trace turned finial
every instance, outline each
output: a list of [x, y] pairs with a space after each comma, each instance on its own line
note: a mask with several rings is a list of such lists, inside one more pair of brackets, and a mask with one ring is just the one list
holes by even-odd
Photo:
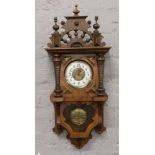
[[55, 26], [54, 24], [53, 28], [56, 32], [59, 28], [59, 26], [57, 24], [57, 17], [54, 17]]
[[79, 16], [78, 15], [80, 11], [78, 9], [78, 5], [76, 4], [74, 9], [73, 12], [75, 16]]
[[98, 16], [95, 16], [95, 20], [97, 24], [98, 18]]
[[95, 20], [96, 22], [93, 26], [93, 28], [97, 31], [100, 27], [101, 26], [97, 23], [98, 19], [98, 16], [95, 16]]

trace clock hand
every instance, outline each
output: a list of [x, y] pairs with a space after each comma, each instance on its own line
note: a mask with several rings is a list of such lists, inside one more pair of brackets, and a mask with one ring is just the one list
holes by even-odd
[[78, 76], [80, 76], [80, 69], [78, 69]]

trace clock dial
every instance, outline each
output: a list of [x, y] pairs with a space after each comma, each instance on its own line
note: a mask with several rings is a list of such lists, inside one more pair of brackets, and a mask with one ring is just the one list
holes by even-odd
[[81, 68], [77, 68], [73, 70], [72, 75], [75, 80], [80, 81], [85, 77], [85, 71]]
[[71, 63], [70, 63], [67, 67], [65, 71], [65, 76], [67, 83], [68, 83], [72, 86], [78, 88], [83, 88], [87, 86], [90, 82], [92, 78], [92, 70], [91, 68], [86, 62], [82, 61], [75, 61]]

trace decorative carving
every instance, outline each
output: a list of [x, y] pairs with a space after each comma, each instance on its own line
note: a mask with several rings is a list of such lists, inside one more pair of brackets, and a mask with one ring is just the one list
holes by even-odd
[[87, 16], [80, 16], [78, 15], [80, 11], [78, 9], [78, 5], [75, 5], [75, 9], [73, 11], [74, 15], [72, 16], [68, 16], [66, 17], [67, 21], [61, 21], [61, 29], [64, 29], [64, 31], [60, 33], [58, 32], [59, 28], [59, 25], [57, 25], [57, 20], [56, 16], [54, 19], [55, 25], [54, 23], [53, 28], [55, 31], [50, 38], [52, 42], [53, 43], [48, 43], [48, 46], [49, 48], [54, 47], [60, 47], [64, 48], [71, 47], [77, 47], [75, 48], [82, 47], [86, 47], [101, 46], [105, 46], [105, 45], [104, 41], [103, 44], [101, 41], [103, 37], [99, 32], [98, 30], [100, 26], [99, 25], [97, 21], [98, 21], [98, 16], [95, 17], [95, 23], [93, 26], [94, 30], [95, 29], [93, 33], [88, 30], [91, 26], [91, 22], [90, 20], [86, 21]]
[[[100, 134], [107, 129], [104, 126], [104, 116], [103, 112], [104, 104], [108, 97], [105, 92], [103, 84], [104, 62], [105, 60], [104, 55], [109, 51], [111, 47], [107, 46], [102, 40], [103, 37], [99, 31], [100, 26], [98, 23], [98, 16], [95, 17], [95, 23], [93, 24], [90, 20], [86, 20], [87, 16], [79, 16], [78, 4], [73, 11], [74, 15], [66, 17], [66, 21], [61, 21], [61, 27], [57, 23], [58, 21], [56, 17], [54, 19], [53, 32], [50, 38], [51, 42], [47, 44], [48, 46], [46, 50], [53, 58], [54, 67], [55, 73], [55, 88], [51, 96], [51, 102], [53, 102], [55, 111], [55, 126], [53, 130], [56, 134], [60, 134], [64, 129], [68, 132], [67, 138], [70, 139], [71, 143], [80, 149], [89, 141], [92, 137], [91, 133], [93, 129]], [[70, 78], [74, 79], [78, 83], [82, 82], [83, 78], [90, 77], [90, 72], [86, 71], [90, 69], [91, 71], [91, 78], [87, 78], [88, 84], [81, 87], [76, 87], [70, 84], [69, 83]], [[76, 61], [78, 66], [73, 67], [71, 73], [67, 72], [67, 68], [74, 62], [72, 61]], [[89, 67], [79, 67], [79, 62], [84, 62], [80, 64], [86, 63]], [[94, 31], [89, 31], [91, 27], [92, 23]], [[81, 54], [75, 57], [74, 59], [75, 54]], [[60, 29], [64, 31], [59, 32]]]
[[64, 64], [65, 65], [68, 61], [72, 59], [72, 57], [70, 56], [62, 56], [62, 61]]
[[63, 92], [65, 94], [71, 94], [73, 92], [67, 88], [65, 88]]
[[91, 65], [95, 65], [96, 60], [96, 56], [87, 56], [88, 60], [93, 64]]

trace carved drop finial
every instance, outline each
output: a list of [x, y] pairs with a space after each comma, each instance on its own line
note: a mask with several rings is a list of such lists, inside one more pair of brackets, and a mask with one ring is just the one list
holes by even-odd
[[78, 15], [80, 11], [78, 9], [78, 5], [76, 3], [75, 8], [73, 11], [74, 15], [77, 16], [78, 16]]
[[57, 24], [57, 17], [54, 17], [55, 26], [54, 24], [53, 28], [56, 32], [59, 28], [59, 26]]

